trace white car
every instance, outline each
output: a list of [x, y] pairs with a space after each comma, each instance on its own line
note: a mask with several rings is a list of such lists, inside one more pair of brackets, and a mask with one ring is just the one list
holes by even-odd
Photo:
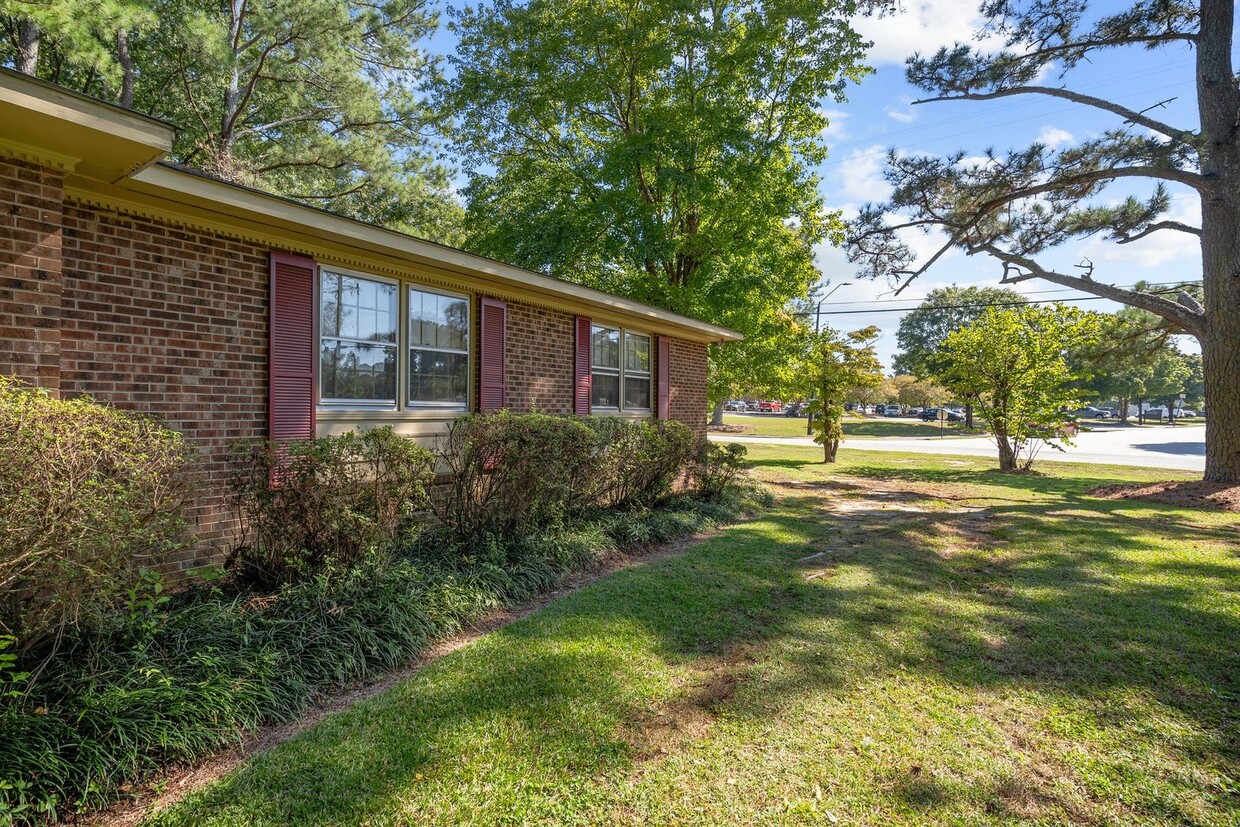
[[732, 400], [725, 403], [724, 408], [725, 411], [740, 411], [742, 412], [747, 410], [747, 404], [742, 400]]

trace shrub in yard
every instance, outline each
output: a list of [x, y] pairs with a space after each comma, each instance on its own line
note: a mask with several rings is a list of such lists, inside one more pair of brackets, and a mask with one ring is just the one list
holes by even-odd
[[586, 420], [599, 437], [601, 444], [600, 458], [601, 466], [596, 476], [595, 502], [605, 507], [636, 508], [649, 507], [671, 492], [676, 484], [689, 469], [698, 448], [698, 439], [685, 424], [675, 421], [630, 421], [617, 418], [597, 418]]
[[747, 450], [745, 446], [737, 443], [722, 445], [703, 440], [693, 471], [694, 487], [697, 495], [707, 501], [718, 502], [734, 487], [743, 468]]
[[271, 584], [305, 579], [333, 567], [344, 568], [360, 560], [367, 552], [395, 537], [427, 502], [426, 487], [431, 478], [434, 459], [430, 452], [386, 427], [334, 436], [288, 443], [254, 441], [233, 446], [229, 487], [242, 527], [242, 540], [230, 556], [229, 565], [243, 578]]
[[456, 541], [483, 542], [489, 536], [509, 538], [525, 534], [535, 527], [552, 523], [587, 504], [597, 479], [599, 439], [592, 430], [576, 418], [538, 414], [518, 414], [504, 411], [456, 419], [440, 442], [439, 451], [444, 471], [452, 478], [432, 505], [435, 515]]
[[15, 636], [24, 650], [63, 632], [68, 627], [85, 627], [123, 597], [139, 570], [187, 543], [183, 508], [186, 498], [189, 453], [180, 435], [151, 418], [120, 411], [85, 397], [63, 400], [9, 378], [0, 376], [0, 633]]

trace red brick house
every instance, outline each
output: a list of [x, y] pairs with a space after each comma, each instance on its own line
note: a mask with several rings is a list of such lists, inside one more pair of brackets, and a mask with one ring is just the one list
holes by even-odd
[[200, 452], [204, 477], [195, 515], [204, 548], [173, 565], [191, 566], [229, 537], [231, 526], [219, 481], [228, 444], [246, 437], [299, 438], [385, 423], [420, 441], [432, 441], [455, 416], [494, 409], [677, 419], [705, 432], [707, 344], [740, 338], [731, 330], [240, 187], [164, 163], [173, 138], [173, 127], [30, 78], [0, 69], [0, 374], [15, 375], [63, 395], [89, 394], [119, 407], [153, 413], [186, 435]]

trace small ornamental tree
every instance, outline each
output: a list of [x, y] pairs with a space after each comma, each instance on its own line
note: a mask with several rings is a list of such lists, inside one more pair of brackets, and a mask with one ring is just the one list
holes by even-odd
[[942, 378], [950, 390], [973, 399], [998, 447], [1001, 472], [1029, 470], [1042, 443], [1058, 448], [1070, 441], [1070, 432], [1065, 427], [1063, 410], [1077, 405], [1073, 374], [1067, 355], [1097, 338], [1098, 317], [1064, 305], [1045, 307], [989, 308], [974, 322], [949, 334], [941, 350]]
[[815, 333], [808, 348], [806, 365], [810, 383], [809, 391], [813, 398], [809, 408], [815, 442], [824, 447], [824, 463], [833, 463], [843, 436], [842, 421], [844, 414], [844, 402], [860, 390], [880, 387], [883, 381], [882, 368], [875, 353], [874, 342], [880, 331], [874, 325], [863, 329], [844, 334], [828, 329]]

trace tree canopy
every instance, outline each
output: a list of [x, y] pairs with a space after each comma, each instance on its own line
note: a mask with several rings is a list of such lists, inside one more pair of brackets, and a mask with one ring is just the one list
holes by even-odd
[[448, 190], [447, 170], [435, 160], [432, 134], [436, 121], [421, 91], [436, 77], [436, 63], [420, 45], [438, 24], [426, 0], [286, 0], [211, 2], [207, 0], [60, 0], [54, 3], [0, 0], [0, 59], [22, 70], [172, 122], [178, 127], [174, 159], [230, 181], [256, 187], [352, 216], [448, 242], [459, 241], [461, 210]]
[[1001, 471], [1028, 470], [1041, 444], [1057, 445], [1071, 436], [1063, 428], [1063, 409], [1076, 405], [1077, 391], [1068, 356], [1097, 339], [1098, 316], [1060, 305], [1042, 307], [988, 308], [974, 321], [946, 336], [941, 355], [941, 376], [948, 389], [973, 400], [997, 444]]
[[1016, 291], [1000, 287], [950, 286], [931, 291], [919, 307], [902, 317], [897, 330], [897, 340], [901, 350], [896, 356], [893, 366], [896, 372], [925, 378], [935, 375], [934, 358], [950, 332], [976, 320], [988, 306], [1019, 303], [1024, 300]]
[[452, 24], [460, 44], [439, 100], [459, 118], [457, 137], [470, 174], [467, 222], [469, 245], [484, 254], [735, 328], [748, 336], [746, 342], [712, 353], [712, 397], [722, 399], [742, 382], [752, 387], [779, 382], [771, 369], [789, 359], [764, 357], [796, 333], [791, 302], [807, 295], [819, 275], [813, 264], [813, 246], [826, 238], [841, 238], [839, 217], [825, 209], [812, 168], [825, 157], [823, 99], [840, 99], [846, 82], [861, 79], [865, 44], [848, 21], [865, 4], [848, 0], [724, 0], [710, 3], [661, 0], [635, 5], [611, 0], [500, 0], [455, 12]]
[[[1219, 481], [1240, 482], [1240, 280], [1234, 277], [1240, 266], [1240, 95], [1231, 55], [1235, 23], [1233, 0], [1136, 0], [1118, 12], [1100, 12], [1086, 2], [1065, 3], [1058, 0], [1005, 0], [982, 5], [986, 31], [1004, 37], [1007, 46], [991, 53], [976, 45], [958, 45], [907, 60], [906, 77], [928, 94], [924, 101], [977, 101], [1019, 96], [1050, 97], [1106, 113], [1115, 120], [1111, 129], [1059, 149], [1039, 143], [974, 160], [961, 151], [946, 157], [890, 153], [886, 175], [895, 188], [889, 203], [865, 207], [849, 230], [849, 254], [866, 275], [899, 280], [906, 286], [954, 248], [995, 258], [1008, 285], [1038, 278], [1150, 311], [1200, 340], [1208, 410], [1206, 478]], [[1065, 81], [1077, 67], [1105, 50], [1190, 48], [1194, 58], [1199, 123], [1176, 124], [1160, 120], [1153, 99], [1131, 106], [1073, 89]], [[1203, 265], [1200, 299], [1188, 290], [1161, 292], [1115, 285], [1118, 274], [1087, 269], [1080, 274], [1062, 273], [1047, 265], [1042, 254], [1067, 243], [1100, 235], [1123, 245], [1157, 232], [1185, 233], [1200, 239]], [[1203, 208], [1200, 227], [1168, 218], [1172, 186], [1198, 197]], [[903, 233], [941, 233], [941, 247], [924, 261], [917, 261]], [[1146, 195], [1106, 199], [1114, 183], [1123, 181], [1129, 187], [1147, 184]]]
[[811, 424], [814, 441], [823, 446], [825, 463], [835, 462], [838, 449], [843, 437], [844, 402], [862, 389], [879, 389], [883, 380], [882, 369], [875, 352], [874, 341], [880, 333], [878, 327], [872, 326], [843, 334], [828, 328], [813, 333], [804, 360], [802, 371], [805, 378], [805, 389], [811, 400], [808, 411], [813, 420]]

